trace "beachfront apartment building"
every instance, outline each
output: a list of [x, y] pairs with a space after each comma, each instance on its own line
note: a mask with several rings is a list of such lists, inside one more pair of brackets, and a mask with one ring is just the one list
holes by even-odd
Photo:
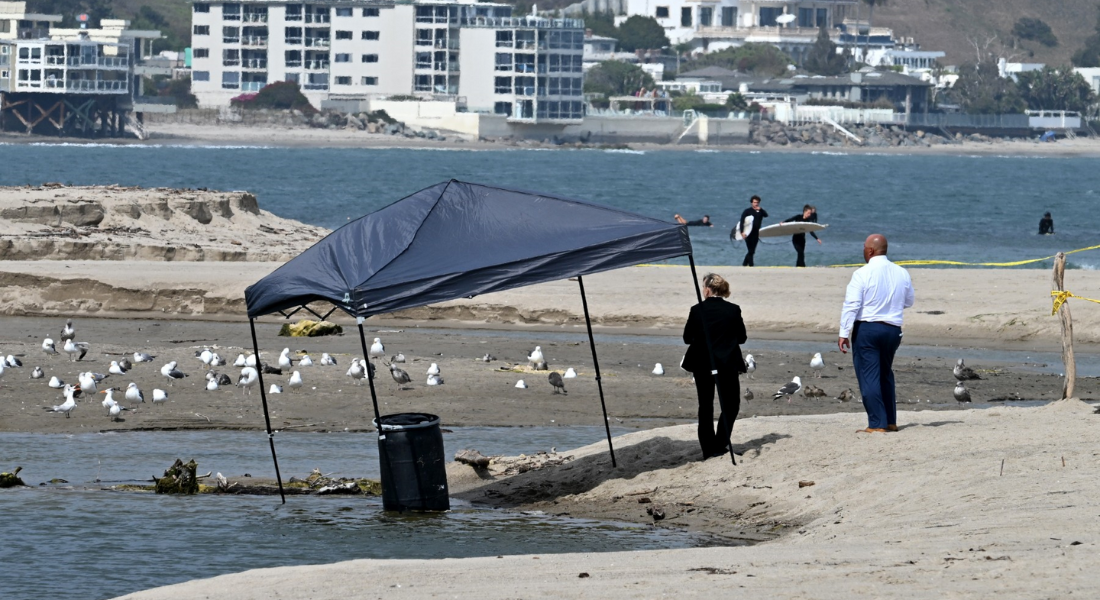
[[315, 107], [329, 100], [365, 100], [399, 96], [452, 100], [471, 112], [504, 115], [513, 123], [546, 123], [580, 121], [583, 117], [582, 64], [584, 32], [582, 20], [513, 16], [511, 5], [455, 0], [331, 0], [308, 3], [279, 0], [246, 0], [238, 2], [192, 2], [192, 91], [204, 107], [228, 106], [232, 98], [279, 81], [294, 81]]

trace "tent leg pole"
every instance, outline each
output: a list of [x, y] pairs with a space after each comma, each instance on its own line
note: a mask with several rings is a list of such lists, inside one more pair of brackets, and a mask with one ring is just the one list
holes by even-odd
[[262, 404], [265, 420], [266, 429], [274, 465], [276, 477], [282, 502], [282, 504], [286, 504], [285, 495], [275, 449], [274, 440], [274, 434], [271, 427], [269, 408], [266, 398], [266, 390], [262, 376], [263, 369], [260, 360], [260, 355], [255, 327], [253, 318], [249, 319], [252, 340], [257, 364], [257, 372]]
[[598, 360], [591, 323], [583, 281], [583, 277], [578, 276], [578, 281], [582, 298], [582, 302], [593, 359], [595, 374], [595, 378], [598, 387], [606, 434], [613, 467], [617, 467], [605, 402]]
[[364, 318], [358, 316], [357, 320], [360, 339], [363, 352], [366, 363], [364, 367], [367, 371], [367, 376], [373, 407], [376, 422], [379, 432], [381, 432], [381, 423], [379, 410], [373, 376], [373, 371], [371, 368], [369, 351], [366, 344], [363, 323]]
[[[704, 320], [704, 327], [703, 327], [711, 365], [711, 370], [714, 380], [721, 408], [722, 402], [722, 390], [720, 385], [718, 384], [717, 371], [712, 350], [709, 331]], [[692, 254], [688, 254], [688, 258], [697, 298], [700, 303], [703, 301], [696, 269]], [[727, 416], [722, 409], [721, 416], [723, 429], [729, 431], [732, 438], [732, 427], [727, 427]], [[732, 442], [729, 443], [729, 451], [732, 464], [736, 466], [736, 460], [732, 446]]]

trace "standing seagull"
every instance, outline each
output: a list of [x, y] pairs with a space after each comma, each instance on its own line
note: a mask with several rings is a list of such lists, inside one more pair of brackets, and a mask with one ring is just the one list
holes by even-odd
[[[69, 354], [71, 361], [75, 362], [83, 359], [83, 358], [90, 349], [90, 345], [86, 342], [75, 342], [71, 339], [67, 339], [63, 348], [65, 352]], [[80, 356], [74, 356], [78, 354]]]
[[251, 395], [251, 390], [258, 382], [259, 375], [257, 370], [253, 367], [245, 367], [241, 369], [240, 376], [237, 383], [237, 386], [244, 387], [247, 394]]
[[743, 396], [744, 400], [748, 401], [753, 399], [754, 395], [750, 388], [746, 388], [744, 394], [743, 392]]
[[168, 398], [166, 391], [158, 388], [153, 389], [153, 396], [152, 401], [154, 405], [160, 403], [167, 402]]
[[75, 338], [75, 330], [72, 325], [72, 319], [67, 319], [66, 324], [61, 331], [60, 338], [63, 341], [71, 340]]
[[280, 368], [284, 368], [289, 369], [292, 365], [292, 361], [289, 355], [290, 351], [289, 348], [284, 348], [279, 357], [277, 363]]
[[973, 380], [980, 380], [981, 378], [974, 370], [964, 365], [964, 361], [960, 358], [953, 370], [953, 374], [958, 381]]
[[176, 380], [187, 377], [188, 375], [178, 370], [176, 361], [171, 361], [163, 366], [161, 370], [162, 375], [168, 378], [170, 385]]
[[55, 343], [53, 339], [47, 337], [43, 341], [41, 347], [44, 352], [45, 353], [50, 356], [56, 356], [58, 353]]
[[369, 355], [371, 359], [378, 357], [384, 356], [385, 352], [385, 348], [380, 339], [381, 338], [375, 337], [369, 351]]
[[548, 376], [548, 381], [553, 387], [553, 393], [556, 394], [560, 393], [567, 394], [567, 392], [564, 387], [564, 381], [560, 374], [556, 372], [551, 372]]
[[346, 375], [354, 380], [356, 385], [360, 385], [361, 381], [366, 377], [364, 367], [360, 363], [358, 357], [354, 357]]
[[960, 403], [968, 403], [972, 402], [970, 393], [967, 389], [962, 381], [960, 379], [954, 389], [953, 394], [955, 399]]
[[125, 399], [131, 403], [138, 402], [145, 403], [143, 394], [135, 382], [129, 382], [125, 395]]
[[821, 378], [821, 372], [825, 367], [822, 357], [821, 353], [815, 353], [811, 361], [810, 366], [812, 370], [813, 368], [815, 378]]
[[79, 386], [83, 393], [94, 394], [98, 392], [97, 386], [98, 382], [93, 374], [89, 372], [85, 373], [79, 373], [78, 378]]
[[299, 371], [294, 371], [291, 376], [289, 380], [288, 385], [293, 391], [299, 391], [303, 385], [303, 381]]
[[541, 350], [541, 346], [536, 346], [534, 350], [527, 358], [529, 365], [533, 368], [538, 368], [541, 363], [545, 363], [544, 355]]
[[75, 387], [66, 384], [64, 392], [66, 400], [63, 404], [50, 407], [45, 407], [45, 410], [52, 412], [61, 412], [66, 414], [66, 418], [70, 417], [72, 412], [77, 406], [74, 395], [75, 393]]
[[748, 354], [745, 358], [746, 373], [749, 374], [750, 378], [755, 379], [753, 374], [756, 369], [756, 362], [752, 354]]
[[397, 366], [393, 362], [389, 366], [391, 372], [391, 376], [398, 385], [399, 390], [405, 389], [404, 385], [411, 382], [411, 378], [407, 372]]
[[792, 396], [800, 391], [802, 387], [800, 377], [795, 376], [792, 381], [786, 384], [777, 391], [773, 396], [773, 400], [786, 396], [789, 404]]

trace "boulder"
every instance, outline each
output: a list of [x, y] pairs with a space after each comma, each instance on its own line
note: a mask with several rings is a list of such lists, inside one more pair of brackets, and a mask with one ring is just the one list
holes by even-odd
[[284, 324], [279, 332], [278, 336], [301, 337], [315, 337], [331, 335], [339, 335], [343, 333], [341, 326], [327, 321], [316, 321], [307, 319], [303, 319], [293, 324]]

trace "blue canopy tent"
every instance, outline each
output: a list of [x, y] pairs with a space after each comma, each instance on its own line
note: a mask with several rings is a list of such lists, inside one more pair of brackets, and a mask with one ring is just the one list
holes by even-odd
[[[255, 353], [260, 354], [255, 332], [255, 318], [276, 312], [288, 318], [303, 309], [323, 319], [338, 309], [356, 318], [364, 357], [369, 356], [363, 325], [364, 319], [373, 315], [572, 277], [578, 279], [609, 446], [611, 437], [582, 275], [681, 256], [689, 257], [693, 278], [697, 280], [687, 227], [574, 199], [450, 180], [424, 189], [343, 226], [247, 289], [245, 295]], [[262, 373], [259, 385], [277, 479], [282, 490]], [[367, 376], [376, 420], [380, 417], [372, 372]], [[331, 303], [334, 307], [323, 316], [306, 305], [317, 302]], [[617, 467], [611, 446], [612, 464]]]

